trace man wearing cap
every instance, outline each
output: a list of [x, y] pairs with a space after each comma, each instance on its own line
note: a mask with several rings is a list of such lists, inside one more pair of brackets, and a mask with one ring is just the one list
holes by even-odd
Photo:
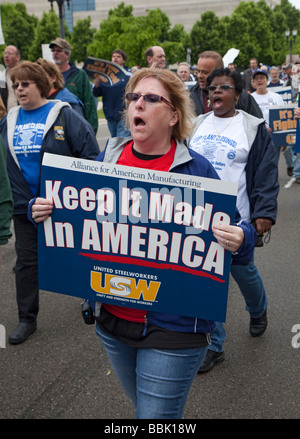
[[97, 133], [98, 125], [97, 109], [95, 103], [90, 82], [84, 70], [77, 68], [74, 64], [69, 62], [71, 51], [71, 47], [67, 41], [59, 37], [51, 42], [49, 46], [52, 52], [53, 60], [63, 75], [66, 87], [82, 101], [84, 105], [84, 117], [91, 125], [95, 133]]
[[261, 69], [257, 69], [254, 73], [252, 78], [255, 89], [255, 92], [252, 93], [252, 95], [261, 109], [264, 118], [267, 123], [267, 127], [270, 132], [271, 130], [269, 127], [269, 108], [276, 105], [283, 106], [284, 102], [282, 98], [279, 94], [272, 92], [267, 88], [268, 80], [268, 74], [265, 70]]
[[[256, 90], [252, 95], [258, 104], [262, 112], [267, 125], [266, 125], [269, 132], [273, 131], [269, 126], [269, 110], [271, 106], [284, 106], [284, 101], [280, 95], [271, 91], [267, 88], [268, 80], [268, 73], [264, 70], [258, 69], [254, 74], [252, 79]], [[287, 172], [290, 177], [293, 173], [293, 167], [288, 155], [285, 151], [284, 154], [287, 166]], [[281, 148], [284, 151], [286, 145], [282, 145], [282, 148], [278, 147], [274, 147], [279, 161]]]

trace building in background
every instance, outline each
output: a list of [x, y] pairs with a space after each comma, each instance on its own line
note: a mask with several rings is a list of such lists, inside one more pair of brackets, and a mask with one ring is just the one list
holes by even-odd
[[[64, 1], [65, 5], [64, 10], [64, 17], [69, 30], [72, 30], [73, 25], [77, 18], [84, 18], [87, 16], [93, 17], [96, 9], [95, 6], [96, 0], [68, 0], [70, 2]], [[92, 27], [98, 27], [97, 23], [96, 25], [92, 23]], [[53, 8], [57, 0], [53, 0]], [[82, 13], [87, 15], [81, 16]]]

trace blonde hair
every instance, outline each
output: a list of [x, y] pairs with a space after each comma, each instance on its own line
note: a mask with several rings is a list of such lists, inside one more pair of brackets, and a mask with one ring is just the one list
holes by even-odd
[[[174, 125], [172, 135], [180, 141], [182, 141], [191, 135], [194, 125], [196, 116], [194, 112], [193, 105], [185, 86], [181, 79], [174, 73], [166, 69], [157, 68], [154, 66], [147, 68], [143, 68], [135, 72], [127, 83], [125, 94], [133, 92], [137, 86], [143, 79], [154, 78], [160, 82], [167, 92], [170, 98], [170, 101], [178, 115], [178, 122]], [[129, 103], [127, 101], [125, 113], [127, 126], [129, 125], [128, 120], [128, 111], [127, 111]]]
[[6, 113], [6, 109], [3, 102], [1, 95], [0, 96], [0, 121], [2, 118]]

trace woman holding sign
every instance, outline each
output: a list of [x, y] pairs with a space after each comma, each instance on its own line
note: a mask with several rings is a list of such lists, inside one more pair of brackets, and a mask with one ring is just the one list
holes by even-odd
[[39, 307], [38, 268], [37, 245], [37, 228], [27, 218], [28, 202], [39, 194], [40, 176], [40, 168], [44, 152], [90, 159], [95, 159], [99, 153], [99, 148], [92, 128], [81, 116], [70, 108], [69, 104], [63, 102], [47, 100], [51, 87], [47, 76], [41, 66], [31, 62], [25, 61], [12, 69], [10, 73], [17, 99], [20, 105], [12, 108], [0, 123], [0, 132], [7, 150], [7, 168], [14, 200], [14, 224], [17, 259], [15, 269], [19, 323], [9, 337], [9, 344], [18, 344], [24, 342], [36, 329], [36, 323]]
[[[135, 407], [137, 418], [160, 419], [181, 418], [191, 385], [206, 354], [210, 333], [215, 326], [214, 322], [198, 318], [153, 312], [106, 304], [103, 303], [98, 313], [96, 308], [97, 334], [101, 339], [116, 373], [126, 392]], [[133, 167], [213, 178], [219, 178], [207, 160], [186, 147], [183, 142], [190, 134], [193, 127], [194, 116], [191, 109], [191, 101], [180, 78], [168, 70], [152, 67], [139, 70], [129, 80], [126, 90], [126, 118], [132, 137], [128, 139], [110, 139], [104, 152], [99, 156], [98, 160]], [[252, 258], [256, 231], [249, 224], [241, 222], [241, 226], [216, 224], [213, 228], [214, 235], [221, 246], [232, 252], [239, 252], [233, 257], [245, 263]], [[52, 202], [39, 199], [32, 208], [36, 221], [44, 220], [51, 213]]]

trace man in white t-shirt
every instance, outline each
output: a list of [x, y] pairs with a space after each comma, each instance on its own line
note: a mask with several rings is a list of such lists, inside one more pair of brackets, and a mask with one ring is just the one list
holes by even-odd
[[[283, 100], [281, 96], [267, 88], [268, 80], [268, 75], [266, 71], [259, 69], [253, 74], [252, 80], [256, 91], [252, 93], [252, 95], [256, 101], [260, 108], [262, 112], [267, 125], [266, 125], [269, 132], [273, 131], [269, 126], [269, 111], [270, 107], [275, 106], [281, 106], [285, 105]], [[290, 165], [288, 161], [286, 155], [285, 157], [287, 165], [287, 171], [288, 175], [292, 175], [293, 169]], [[275, 150], [279, 162], [281, 148], [276, 146]], [[282, 145], [283, 147], [286, 145]]]
[[258, 104], [263, 114], [264, 119], [267, 123], [267, 127], [270, 132], [269, 123], [269, 108], [272, 106], [280, 106], [284, 105], [284, 101], [280, 95], [271, 91], [267, 88], [268, 80], [268, 75], [266, 71], [259, 69], [253, 74], [252, 80], [256, 91], [252, 93], [252, 95]]

